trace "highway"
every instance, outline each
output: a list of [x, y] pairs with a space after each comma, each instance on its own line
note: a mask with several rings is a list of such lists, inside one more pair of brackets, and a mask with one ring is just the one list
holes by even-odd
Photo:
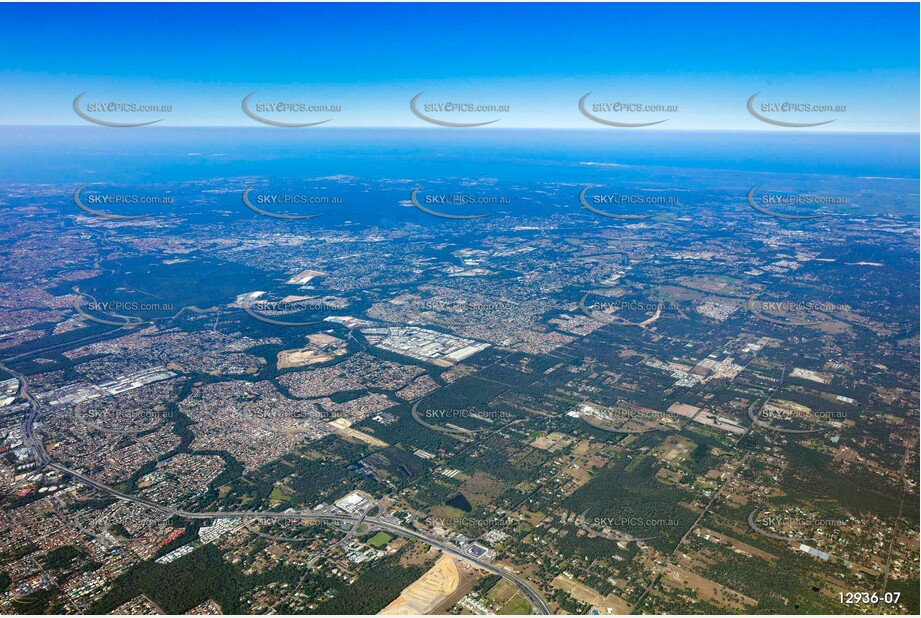
[[455, 546], [417, 531], [394, 524], [379, 517], [368, 517], [366, 512], [359, 516], [322, 513], [311, 511], [270, 512], [266, 511], [237, 511], [193, 512], [185, 511], [118, 491], [91, 478], [59, 464], [53, 463], [40, 440], [35, 436], [34, 424], [41, 411], [41, 405], [30, 392], [27, 377], [0, 364], [0, 368], [15, 376], [20, 382], [20, 393], [30, 404], [30, 409], [23, 423], [23, 442], [32, 451], [37, 470], [47, 467], [68, 475], [93, 488], [124, 501], [142, 505], [170, 516], [176, 516], [188, 519], [222, 519], [235, 518], [248, 519], [252, 518], [351, 522], [355, 523], [348, 535], [356, 531], [362, 522], [372, 523], [376, 528], [392, 532], [396, 535], [429, 544], [454, 557], [468, 561], [489, 572], [505, 578], [518, 588], [531, 604], [533, 613], [551, 615], [550, 608], [540, 594], [521, 578], [502, 568], [468, 554]]
[[86, 485], [122, 500], [139, 504], [171, 516], [176, 516], [188, 519], [276, 519], [354, 522], [353, 531], [357, 529], [358, 523], [369, 522], [374, 528], [391, 532], [399, 536], [428, 544], [452, 556], [472, 563], [484, 570], [507, 579], [530, 601], [534, 613], [550, 615], [551, 611], [543, 597], [525, 581], [514, 574], [500, 567], [472, 556], [453, 545], [422, 533], [390, 522], [379, 517], [370, 517], [364, 513], [360, 515], [352, 515], [307, 511], [272, 512], [268, 511], [235, 511], [189, 512], [124, 493], [107, 486], [87, 476], [55, 463], [49, 463], [48, 467], [69, 475]]
[[24, 375], [14, 371], [4, 365], [0, 364], [0, 368], [17, 378], [20, 384], [19, 394], [29, 402], [30, 406], [30, 410], [25, 419], [22, 426], [23, 442], [32, 452], [37, 470], [40, 470], [50, 463], [50, 459], [40, 440], [36, 438], [34, 431], [34, 424], [41, 411], [41, 405], [29, 391], [29, 385]]

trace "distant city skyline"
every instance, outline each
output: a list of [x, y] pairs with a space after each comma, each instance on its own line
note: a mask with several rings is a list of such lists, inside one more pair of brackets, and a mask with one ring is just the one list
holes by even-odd
[[[169, 112], [117, 115], [117, 120], [160, 120], [159, 126], [263, 126], [240, 109], [243, 98], [254, 92], [253, 105], [275, 102], [338, 107], [341, 111], [260, 115], [280, 121], [309, 123], [329, 120], [324, 127], [432, 127], [410, 110], [410, 100], [422, 91], [419, 106], [455, 103], [496, 106], [509, 111], [426, 115], [445, 122], [489, 122], [496, 128], [554, 128], [626, 131], [588, 119], [579, 109], [579, 101], [591, 91], [586, 107], [623, 103], [658, 106], [671, 112], [627, 113], [598, 112], [603, 119], [639, 124], [666, 121], [643, 130], [721, 130], [859, 132], [919, 132], [918, 4], [608, 4], [557, 5], [549, 4], [406, 5], [364, 5], [360, 10], [344, 5], [143, 5], [3, 5], [0, 11], [8, 30], [0, 44], [5, 69], [0, 70], [0, 125], [87, 125], [73, 110], [74, 98], [85, 92], [81, 104], [117, 102], [171, 107]], [[783, 127], [754, 118], [745, 105], [758, 92], [756, 112], [783, 103], [823, 105], [842, 111], [800, 114], [765, 113], [781, 121], [834, 123], [804, 128]]]

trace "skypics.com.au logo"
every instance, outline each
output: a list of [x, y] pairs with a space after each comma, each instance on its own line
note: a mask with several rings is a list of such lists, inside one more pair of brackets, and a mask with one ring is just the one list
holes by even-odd
[[[791, 193], [777, 194], [771, 194], [765, 193], [756, 199], [755, 192], [761, 185], [754, 185], [747, 194], [747, 202], [756, 211], [769, 216], [784, 220], [807, 220], [838, 215], [826, 210], [829, 206], [842, 206], [850, 203], [847, 198], [840, 196], [824, 196], [806, 193], [802, 194]], [[789, 212], [789, 208], [807, 208], [813, 211], [807, 214]]]
[[173, 112], [171, 104], [153, 104], [119, 100], [92, 100], [84, 102], [83, 98], [87, 93], [83, 92], [74, 99], [72, 107], [76, 115], [87, 122], [102, 126], [118, 128], [126, 128], [147, 126], [159, 123], [164, 119], [159, 118], [129, 122], [116, 120], [117, 117], [123, 119], [137, 115], [143, 115], [148, 118], [152, 116]]
[[822, 126], [835, 122], [838, 118], [825, 119], [814, 121], [795, 121], [791, 118], [804, 118], [809, 117], [813, 114], [820, 114], [826, 118], [830, 114], [839, 114], [847, 112], [847, 106], [842, 104], [819, 103], [807, 101], [780, 100], [755, 102], [762, 92], [757, 92], [748, 99], [746, 107], [750, 115], [762, 122], [776, 126], [788, 128], [806, 128]]
[[[665, 123], [669, 118], [660, 118], [664, 115], [678, 113], [679, 109], [678, 105], [672, 104], [648, 103], [636, 101], [601, 101], [588, 104], [588, 99], [593, 93], [589, 92], [582, 96], [578, 103], [578, 107], [581, 114], [591, 121], [608, 127], [627, 128], [637, 128], [648, 127]], [[628, 122], [627, 118], [639, 118], [638, 114], [655, 114], [659, 119], [649, 121], [633, 122]]]
[[[682, 206], [680, 200], [674, 196], [652, 194], [648, 192], [615, 193], [587, 195], [594, 185], [586, 185], [579, 193], [579, 202], [582, 207], [597, 215], [612, 219], [627, 220], [640, 220], [649, 219], [664, 214], [666, 207]], [[647, 212], [621, 213], [611, 212], [608, 208], [625, 208], [629, 210], [640, 210]]]
[[316, 218], [328, 214], [328, 212], [298, 214], [286, 212], [276, 212], [275, 208], [314, 206], [342, 206], [343, 200], [339, 196], [284, 192], [280, 193], [251, 195], [256, 187], [249, 187], [243, 191], [242, 198], [243, 204], [250, 210], [263, 216], [279, 219], [292, 220], [303, 220]]
[[[450, 220], [472, 220], [492, 216], [499, 213], [492, 212], [477, 214], [455, 214], [446, 212], [441, 208], [459, 206], [470, 207], [504, 205], [510, 204], [510, 198], [505, 196], [483, 195], [468, 193], [449, 193], [425, 195], [420, 201], [419, 194], [423, 187], [418, 186], [411, 193], [409, 203], [417, 209], [429, 215]], [[435, 205], [438, 209], [430, 207]]]
[[[300, 327], [318, 324], [335, 311], [339, 311], [348, 306], [348, 302], [341, 299], [332, 300], [312, 298], [308, 299], [269, 301], [260, 298], [261, 292], [249, 294], [242, 298], [239, 305], [250, 317], [268, 324], [279, 326]], [[295, 320], [296, 316], [310, 316], [316, 318], [308, 320]]]
[[336, 114], [342, 112], [342, 107], [337, 104], [326, 104], [308, 103], [303, 101], [281, 100], [260, 102], [252, 100], [257, 92], [251, 92], [241, 101], [241, 107], [244, 114], [253, 120], [265, 125], [284, 128], [302, 128], [323, 125], [333, 120], [333, 118], [326, 118], [322, 120], [312, 120], [296, 122], [289, 120], [294, 117], [302, 118], [309, 114]]
[[480, 121], [465, 122], [444, 120], [444, 117], [458, 118], [488, 114], [507, 113], [511, 111], [510, 105], [504, 104], [480, 103], [463, 101], [459, 102], [450, 100], [421, 103], [420, 100], [424, 93], [424, 90], [410, 100], [410, 109], [413, 114], [425, 122], [437, 126], [455, 128], [469, 128], [485, 126], [498, 122], [499, 118]]
[[[450, 434], [469, 435], [491, 430], [514, 419], [513, 415], [505, 411], [499, 410], [476, 410], [472, 408], [427, 408], [420, 410], [423, 401], [419, 400], [411, 407], [411, 415], [414, 420], [421, 425], [438, 432]], [[469, 421], [469, 419], [492, 426], [473, 428], [462, 427], [451, 422]]]
[[73, 197], [73, 203], [81, 210], [93, 216], [106, 219], [121, 221], [128, 221], [147, 218], [154, 216], [151, 212], [147, 212], [136, 214], [121, 214], [108, 212], [94, 207], [104, 207], [117, 210], [135, 210], [139, 206], [162, 205], [170, 205], [174, 203], [174, 198], [170, 196], [155, 196], [119, 191], [111, 191], [106, 193], [92, 192], [87, 185], [82, 185], [75, 190]]
[[481, 324], [483, 316], [491, 314], [500, 314], [515, 310], [515, 305], [508, 301], [501, 300], [493, 301], [477, 298], [469, 300], [451, 300], [436, 298], [414, 301], [411, 306], [412, 313], [418, 318], [433, 323], [451, 327], [467, 327]]
[[124, 327], [133, 327], [152, 324], [153, 320], [171, 316], [176, 314], [176, 308], [171, 303], [153, 303], [133, 301], [99, 301], [88, 293], [78, 291], [73, 302], [73, 307], [76, 313], [83, 319], [105, 325]]

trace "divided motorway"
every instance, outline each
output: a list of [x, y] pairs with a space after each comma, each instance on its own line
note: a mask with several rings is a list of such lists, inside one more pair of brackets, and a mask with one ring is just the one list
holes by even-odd
[[363, 521], [372, 523], [376, 528], [392, 532], [397, 535], [431, 545], [454, 557], [471, 562], [486, 571], [504, 578], [511, 582], [530, 602], [534, 613], [548, 615], [552, 613], [546, 602], [537, 590], [514, 573], [465, 553], [455, 546], [417, 531], [390, 522], [377, 517], [369, 517], [365, 514], [353, 516], [306, 511], [276, 512], [250, 511], [189, 512], [121, 492], [73, 470], [52, 462], [41, 441], [35, 435], [34, 424], [41, 411], [41, 403], [30, 393], [28, 382], [25, 376], [10, 369], [0, 364], [1, 369], [16, 377], [20, 383], [20, 393], [31, 405], [23, 424], [23, 441], [33, 454], [37, 470], [47, 467], [68, 475], [91, 487], [124, 501], [140, 504], [168, 515], [191, 519], [226, 519], [230, 518], [253, 519], [279, 519], [351, 522], [356, 526]]
[[334, 514], [309, 511], [274, 512], [260, 511], [235, 511], [191, 512], [160, 504], [118, 491], [82, 474], [55, 463], [49, 463], [48, 467], [69, 475], [87, 485], [121, 500], [143, 505], [168, 515], [191, 519], [228, 519], [233, 518], [307, 520], [351, 522], [357, 525], [363, 521], [372, 523], [376, 528], [391, 532], [399, 536], [429, 544], [454, 557], [468, 561], [489, 572], [509, 580], [530, 602], [534, 613], [548, 615], [552, 613], [548, 605], [539, 592], [518, 576], [500, 567], [467, 554], [450, 544], [417, 531], [390, 522], [377, 517], [366, 516], [365, 514], [355, 515]]

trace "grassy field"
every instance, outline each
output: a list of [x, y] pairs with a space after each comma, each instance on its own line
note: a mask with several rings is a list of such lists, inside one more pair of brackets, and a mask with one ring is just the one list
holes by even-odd
[[286, 502], [290, 500], [290, 496], [286, 495], [278, 486], [274, 486], [269, 496], [269, 500], [277, 503]]
[[388, 534], [384, 532], [379, 532], [367, 542], [368, 544], [377, 549], [381, 548], [391, 541], [394, 538]]
[[531, 611], [531, 605], [524, 596], [518, 593], [498, 611], [498, 615], [528, 615]]

